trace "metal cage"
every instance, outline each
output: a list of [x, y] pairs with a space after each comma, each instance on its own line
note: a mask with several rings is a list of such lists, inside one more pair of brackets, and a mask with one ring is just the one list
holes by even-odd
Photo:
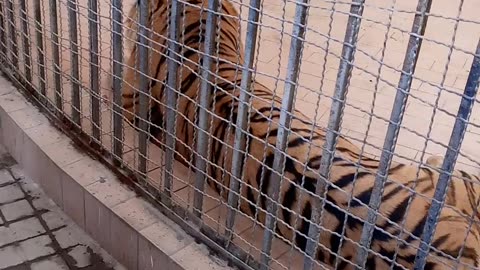
[[[480, 24], [477, 0], [437, 1], [428, 0], [380, 1], [375, 0], [325, 1], [230, 0], [237, 10], [240, 27], [236, 38], [244, 43], [243, 58], [233, 64], [240, 71], [236, 120], [228, 123], [231, 171], [223, 169], [216, 181], [229, 177], [228, 196], [224, 199], [206, 184], [209, 166], [216, 165], [210, 158], [213, 144], [227, 142], [216, 142], [211, 127], [215, 114], [212, 105], [213, 96], [220, 88], [217, 82], [219, 49], [220, 8], [227, 0], [203, 0], [202, 11], [205, 15], [198, 67], [197, 100], [191, 100], [196, 108], [193, 159], [181, 162], [175, 146], [182, 132], [176, 129], [177, 122], [187, 119], [178, 105], [182, 95], [178, 79], [189, 64], [180, 52], [185, 46], [185, 8], [192, 5], [190, 0], [169, 0], [166, 42], [166, 87], [164, 126], [155, 126], [162, 131], [163, 139], [153, 143], [149, 127], [154, 124], [148, 110], [151, 98], [153, 33], [151, 27], [152, 1], [94, 0], [1, 0], [0, 5], [0, 50], [1, 70], [54, 121], [64, 127], [70, 136], [131, 181], [132, 186], [188, 231], [240, 268], [283, 269], [337, 268], [345, 261], [361, 269], [366, 265], [392, 160], [420, 167], [431, 154], [441, 153], [444, 157], [431, 205], [425, 212], [425, 225], [422, 230], [414, 263], [414, 269], [424, 269], [454, 168], [459, 168], [473, 174], [480, 168], [480, 114], [477, 94], [480, 71]], [[329, 267], [315, 260], [326, 199], [314, 203], [304, 251], [277, 234], [280, 188], [286, 177], [285, 166], [294, 110], [300, 111], [311, 119], [311, 142], [314, 128], [326, 131], [318, 173], [319, 177], [315, 189], [316, 196], [321, 199], [330, 185], [330, 172], [338, 150], [338, 138], [346, 138], [358, 146], [362, 155], [370, 155], [379, 161], [362, 228], [356, 258], [338, 258]], [[281, 102], [275, 137], [269, 147], [274, 147], [270, 183], [274, 183], [266, 196], [270, 197], [263, 223], [239, 210], [243, 174], [250, 169], [245, 166], [247, 148], [252, 136], [250, 126], [252, 99], [256, 97], [251, 84], [261, 80]], [[137, 53], [139, 110], [137, 126], [129, 125], [123, 117], [122, 86], [133, 82], [123, 80], [128, 56]], [[127, 29], [125, 22], [135, 1], [138, 8], [137, 16], [131, 18], [136, 29]], [[478, 214], [470, 212], [469, 227], [478, 226]], [[135, 40], [128, 40], [127, 30], [135, 30]], [[390, 269], [405, 269], [395, 263], [396, 253]], [[401, 229], [405, 225], [403, 220], [397, 224]], [[266, 166], [265, 156], [259, 163]], [[338, 235], [342, 242], [345, 231]]]

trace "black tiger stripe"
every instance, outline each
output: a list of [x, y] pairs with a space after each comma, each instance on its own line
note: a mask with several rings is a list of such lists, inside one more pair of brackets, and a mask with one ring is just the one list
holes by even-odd
[[291, 214], [290, 212], [295, 201], [296, 201], [296, 197], [298, 196], [296, 187], [290, 183], [289, 187], [285, 193], [283, 197], [282, 205], [286, 208], [282, 208], [282, 212], [284, 219], [284, 220], [287, 224], [291, 224], [292, 223]]
[[257, 212], [257, 202], [253, 192], [253, 190], [251, 186], [247, 186], [247, 194], [246, 198], [249, 203], [248, 205], [252, 215], [255, 216], [256, 216]]
[[301, 250], [305, 250], [306, 249], [307, 239], [309, 228], [311, 223], [309, 221], [311, 220], [312, 212], [312, 208], [311, 203], [307, 202], [301, 213], [301, 225], [298, 231], [295, 236], [296, 244]]

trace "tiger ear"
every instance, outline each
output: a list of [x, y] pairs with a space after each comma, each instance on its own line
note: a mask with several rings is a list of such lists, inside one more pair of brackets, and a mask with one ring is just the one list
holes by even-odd
[[443, 163], [443, 156], [439, 155], [441, 154], [435, 154], [437, 155], [433, 155], [428, 158], [427, 157], [426, 164], [432, 167], [438, 168], [442, 168], [441, 167]]

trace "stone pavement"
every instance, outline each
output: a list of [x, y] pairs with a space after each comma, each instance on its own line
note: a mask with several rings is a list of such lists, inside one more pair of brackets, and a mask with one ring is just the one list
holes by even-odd
[[15, 160], [3, 150], [4, 148], [0, 145], [0, 270], [58, 270], [62, 269], [109, 270], [125, 269], [102, 249], [61, 211], [43, 192], [37, 184], [23, 175]]

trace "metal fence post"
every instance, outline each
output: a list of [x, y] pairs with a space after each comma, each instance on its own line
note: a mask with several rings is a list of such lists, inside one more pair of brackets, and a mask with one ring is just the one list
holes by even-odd
[[99, 77], [99, 67], [98, 44], [98, 13], [97, 0], [88, 0], [89, 41], [90, 55], [90, 78], [91, 100], [92, 129], [92, 135], [96, 140], [100, 141], [100, 100]]
[[294, 26], [292, 32], [292, 38], [290, 46], [289, 59], [287, 69], [287, 73], [284, 96], [282, 100], [282, 106], [279, 120], [277, 138], [273, 163], [273, 172], [271, 175], [270, 182], [273, 188], [270, 197], [272, 199], [267, 202], [267, 212], [265, 224], [265, 228], [262, 246], [261, 262], [260, 262], [262, 269], [269, 269], [271, 249], [276, 224], [278, 204], [278, 200], [281, 182], [282, 182], [286, 151], [291, 121], [295, 95], [296, 94], [298, 77], [300, 68], [305, 36], [309, 4], [309, 0], [304, 0], [296, 3]]
[[34, 3], [35, 22], [37, 49], [40, 80], [40, 92], [46, 100], [46, 83], [45, 60], [44, 49], [43, 30], [42, 13], [40, 0], [35, 0]]
[[8, 47], [6, 41], [7, 32], [6, 28], [5, 19], [5, 14], [6, 10], [4, 6], [4, 1], [1, 1], [0, 4], [0, 50], [2, 54], [2, 61], [7, 62], [8, 58], [7, 53], [8, 53], [7, 48]]
[[[355, 52], [364, 6], [364, 0], [357, 0], [351, 5], [349, 18], [342, 51], [342, 57], [339, 66], [332, 105], [328, 124], [325, 143], [323, 148], [319, 171], [320, 177], [315, 191], [318, 196], [322, 196], [326, 189], [326, 181], [328, 181], [331, 164], [333, 160], [341, 122], [345, 105], [345, 101], [349, 82], [353, 66]], [[312, 268], [320, 232], [316, 225], [321, 223], [321, 217], [324, 205], [325, 199], [324, 197], [321, 205], [320, 200], [316, 200], [312, 212], [311, 222], [309, 229], [306, 251], [306, 255], [304, 263], [304, 269], [310, 269]]]
[[[432, 110], [432, 114], [430, 118], [430, 122], [428, 126], [428, 130], [426, 134], [426, 138], [430, 138], [433, 126], [435, 123], [435, 119], [437, 111], [439, 108], [442, 91], [445, 91], [444, 87], [447, 76], [449, 70], [455, 46], [450, 46], [444, 68], [442, 79], [438, 88], [439, 92], [434, 101]], [[404, 230], [407, 221], [406, 217], [406, 213], [410, 213], [411, 203], [415, 196], [410, 196], [407, 203], [407, 209], [406, 207], [404, 218], [400, 226], [399, 231], [397, 235], [399, 237]], [[393, 270], [398, 254], [402, 247], [401, 241], [397, 241], [394, 255], [392, 261], [391, 270]], [[455, 22], [450, 44], [454, 45], [456, 40], [458, 27], [461, 20], [454, 21]], [[423, 145], [420, 156], [415, 158], [420, 161], [423, 161], [425, 156], [427, 147], [428, 145], [429, 139], [426, 139]], [[459, 1], [459, 6], [456, 17], [460, 18], [464, 4], [464, 0]], [[421, 166], [418, 166], [415, 178], [419, 177], [421, 170]], [[416, 182], [412, 187], [413, 190], [415, 190], [417, 186]]]
[[12, 60], [11, 64], [13, 68], [18, 70], [18, 56], [17, 37], [17, 33], [15, 24], [14, 7], [12, 0], [6, 0], [8, 1], [7, 12], [9, 28], [10, 40], [11, 49], [10, 51], [12, 55]]
[[448, 186], [451, 179], [451, 175], [455, 165], [461, 145], [465, 135], [472, 110], [478, 90], [480, 77], [480, 41], [479, 39], [473, 61], [457, 115], [443, 163], [441, 171], [432, 202], [430, 207], [420, 243], [420, 247], [416, 255], [414, 269], [417, 270], [423, 270], [425, 266], [426, 260], [435, 231], [437, 224], [440, 212], [444, 204]]
[[202, 214], [204, 185], [207, 172], [208, 148], [209, 134], [207, 133], [209, 128], [209, 108], [211, 97], [211, 72], [213, 60], [213, 54], [215, 42], [215, 38], [218, 12], [220, 4], [218, 0], [208, 0], [208, 11], [206, 23], [204, 53], [201, 71], [201, 79], [199, 105], [199, 122], [198, 126], [199, 132], [196, 145], [197, 155], [195, 162], [196, 171], [195, 184], [194, 182], [195, 189], [193, 202], [194, 210], [194, 214], [200, 218]]
[[50, 18], [51, 37], [53, 65], [54, 75], [55, 102], [58, 112], [63, 112], [63, 106], [61, 84], [60, 57], [59, 48], [58, 22], [57, 4], [55, 0], [49, 0]]
[[415, 17], [408, 45], [400, 79], [392, 110], [380, 160], [380, 163], [370, 199], [367, 219], [364, 224], [360, 241], [360, 246], [357, 255], [357, 262], [360, 268], [364, 268], [368, 255], [368, 249], [370, 245], [377, 218], [377, 212], [380, 206], [381, 198], [383, 194], [384, 186], [392, 159], [405, 109], [412, 81], [412, 77], [414, 73], [422, 42], [432, 2], [431, 0], [419, 0]]
[[236, 210], [238, 205], [238, 194], [240, 190], [240, 183], [242, 175], [242, 167], [244, 155], [241, 153], [245, 151], [246, 143], [246, 133], [248, 121], [248, 114], [250, 99], [252, 92], [251, 86], [252, 80], [252, 74], [251, 69], [253, 65], [257, 40], [257, 36], [259, 16], [259, 12], [261, 4], [261, 0], [251, 0], [249, 6], [248, 22], [246, 38], [245, 53], [245, 57], [243, 65], [242, 75], [240, 87], [240, 94], [238, 106], [238, 114], [236, 124], [234, 144], [234, 150], [232, 160], [232, 174], [230, 178], [230, 190], [228, 196], [228, 209], [226, 223], [226, 236], [228, 241], [230, 241], [232, 236], [232, 231], [235, 221]]
[[77, 4], [76, 0], [68, 0], [68, 12], [70, 41], [71, 57], [71, 69], [72, 97], [72, 117], [73, 121], [77, 126], [81, 126], [81, 111], [79, 71], [79, 64], [78, 41], [78, 36], [77, 17], [78, 11]]
[[113, 110], [113, 147], [114, 161], [118, 166], [123, 156], [123, 124], [122, 101], [122, 96], [121, 91], [122, 85], [123, 63], [123, 31], [122, 0], [112, 0], [112, 6], [111, 10], [112, 14], [112, 51], [113, 55], [112, 60], [112, 70]]
[[179, 0], [172, 0], [172, 4], [170, 18], [169, 32], [168, 53], [167, 67], [168, 71], [166, 98], [167, 98], [166, 115], [166, 119], [165, 123], [166, 129], [165, 169], [164, 181], [164, 191], [169, 197], [170, 195], [172, 184], [173, 164], [176, 140], [176, 119], [178, 95], [177, 94], [178, 89], [177, 80], [178, 74], [180, 46], [178, 42], [180, 29], [180, 15], [182, 11], [182, 7]]
[[32, 83], [32, 73], [31, 56], [30, 39], [29, 41], [30, 36], [29, 33], [27, 9], [25, 0], [20, 0], [20, 11], [19, 9], [22, 31], [22, 38], [23, 48], [24, 62], [25, 76], [26, 80], [28, 83]]
[[139, 154], [138, 156], [139, 160], [138, 169], [141, 177], [145, 177], [147, 172], [147, 152], [149, 133], [149, 119], [148, 115], [150, 96], [149, 82], [148, 78], [149, 70], [148, 66], [149, 44], [149, 24], [148, 20], [149, 16], [149, 7], [150, 5], [148, 0], [139, 0], [138, 27], [138, 41], [137, 48], [138, 70], [139, 90], [139, 110], [138, 114], [139, 124], [139, 129], [140, 129], [138, 138], [139, 148]]

